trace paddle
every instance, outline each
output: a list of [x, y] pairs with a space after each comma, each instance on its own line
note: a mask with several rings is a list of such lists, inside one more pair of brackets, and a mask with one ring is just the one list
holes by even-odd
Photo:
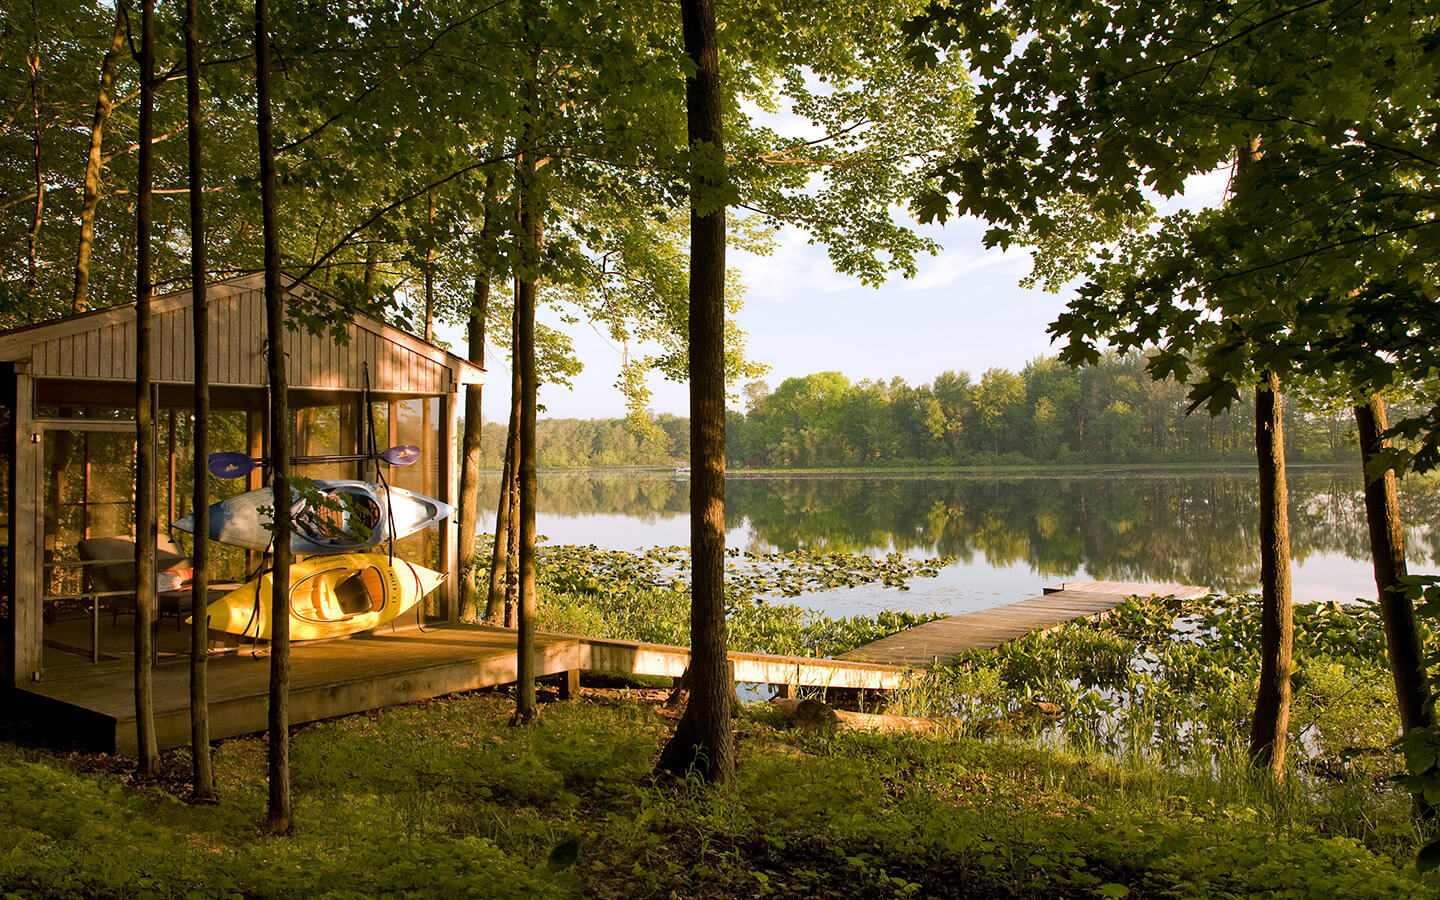
[[[398, 445], [386, 449], [377, 454], [361, 454], [291, 457], [291, 464], [347, 462], [377, 459], [394, 466], [409, 466], [419, 461], [421, 449], [414, 445]], [[215, 476], [226, 479], [241, 478], [258, 468], [269, 464], [269, 460], [254, 457], [238, 452], [216, 452], [209, 455], [208, 468]]]

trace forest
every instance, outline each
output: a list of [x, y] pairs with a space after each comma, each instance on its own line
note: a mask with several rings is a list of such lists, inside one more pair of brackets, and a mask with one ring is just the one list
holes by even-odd
[[[851, 382], [837, 371], [787, 379], [771, 390], [761, 381], [744, 385], [745, 410], [731, 410], [727, 416], [726, 451], [730, 468], [941, 467], [1027, 463], [1089, 464], [1248, 461], [1253, 455], [1253, 399], [1244, 396], [1218, 415], [1192, 409], [1182, 383], [1152, 377], [1141, 354], [1130, 354], [1072, 368], [1051, 357], [1036, 358], [1017, 373], [1001, 368], [989, 369], [975, 382], [966, 371], [941, 373], [931, 384], [911, 386], [901, 380]], [[537, 422], [538, 463], [547, 468], [661, 466], [683, 463], [689, 456], [687, 420], [663, 413], [636, 427], [633, 419], [542, 419]], [[1288, 453], [1295, 462], [1352, 462], [1355, 455], [1355, 425], [1350, 410], [1300, 398], [1283, 410]], [[497, 469], [503, 461], [506, 429], [498, 423], [485, 424], [482, 464]]]

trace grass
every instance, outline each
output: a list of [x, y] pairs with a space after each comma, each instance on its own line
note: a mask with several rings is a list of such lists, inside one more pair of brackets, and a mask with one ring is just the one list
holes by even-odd
[[[1221, 598], [1185, 607], [1130, 601], [1107, 623], [1067, 627], [970, 657], [895, 699], [896, 710], [947, 717], [940, 737], [792, 732], [766, 704], [738, 710], [739, 776], [720, 789], [651, 778], [651, 763], [677, 715], [660, 704], [664, 690], [587, 685], [576, 702], [549, 702], [533, 727], [509, 727], [513, 703], [505, 692], [477, 692], [297, 728], [292, 753], [298, 833], [279, 839], [258, 832], [266, 800], [264, 740], [225, 740], [216, 749], [219, 806], [186, 805], [187, 754], [166, 754], [164, 779], [142, 785], [110, 758], [0, 745], [0, 896], [489, 897], [1191, 897], [1360, 898], [1437, 896], [1440, 875], [1419, 875], [1411, 861], [1420, 840], [1406, 797], [1389, 781], [1400, 769], [1374, 610], [1311, 605], [1298, 608], [1294, 774], [1280, 787], [1251, 775], [1241, 739], [1254, 677], [1254, 622], [1245, 599]], [[645, 560], [592, 552], [541, 570], [543, 628], [684, 644], [688, 607], [664, 553]], [[925, 617], [828, 618], [755, 598], [766, 583], [750, 582], [730, 599], [734, 646], [780, 653], [833, 653]], [[809, 577], [831, 578], [827, 560], [798, 561]], [[898, 578], [915, 573], [881, 568], [874, 577]]]
[[[1422, 897], [1437, 888], [1355, 840], [1323, 834], [1256, 790], [1219, 795], [1195, 778], [1132, 771], [1011, 741], [786, 732], [767, 708], [745, 710], [738, 721], [741, 764], [736, 783], [716, 791], [650, 780], [650, 762], [673, 722], [652, 691], [586, 689], [578, 702], [548, 704], [534, 727], [509, 728], [510, 699], [501, 693], [469, 694], [296, 729], [293, 758], [298, 833], [286, 839], [258, 833], [265, 795], [264, 741], [252, 737], [221, 743], [216, 759], [222, 804], [190, 807], [162, 784], [136, 787], [87, 758], [0, 746], [0, 881], [7, 896], [438, 896], [747, 897], [751, 896], [1120, 897]], [[166, 759], [182, 775], [183, 753]]]

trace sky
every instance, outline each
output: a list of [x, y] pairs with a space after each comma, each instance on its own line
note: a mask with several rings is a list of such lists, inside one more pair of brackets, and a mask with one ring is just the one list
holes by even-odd
[[[803, 231], [787, 228], [778, 233], [777, 249], [766, 258], [731, 249], [727, 260], [745, 283], [744, 308], [733, 318], [747, 334], [747, 356], [771, 368], [761, 379], [773, 389], [785, 379], [823, 371], [840, 371], [852, 381], [900, 377], [912, 384], [927, 383], [946, 370], [965, 370], [976, 376], [994, 366], [1017, 370], [1035, 356], [1052, 352], [1045, 328], [1064, 307], [1065, 296], [1017, 286], [1031, 266], [1027, 252], [983, 249], [981, 222], [952, 220], [944, 227], [925, 227], [945, 248], [937, 257], [921, 257], [917, 275], [911, 279], [894, 278], [876, 289], [834, 271], [823, 247], [809, 244]], [[544, 386], [541, 391], [542, 417], [613, 418], [625, 415], [624, 399], [614, 385], [623, 357], [622, 348], [586, 325], [567, 326], [585, 368], [571, 388]], [[484, 406], [486, 420], [503, 421], [508, 414], [509, 362], [492, 350], [488, 360]], [[688, 415], [687, 387], [655, 376], [650, 379], [653, 412]], [[454, 346], [464, 346], [458, 333], [440, 335]], [[559, 326], [555, 316], [540, 312], [540, 320]]]
[[[730, 248], [726, 263], [739, 272], [745, 287], [744, 308], [733, 318], [746, 333], [748, 357], [771, 368], [761, 379], [773, 389], [787, 378], [837, 370], [852, 381], [902, 378], [911, 385], [927, 384], [944, 371], [968, 371], [974, 379], [991, 366], [1018, 371], [1035, 356], [1056, 354], [1046, 330], [1069, 300], [1069, 290], [1058, 294], [1018, 286], [1030, 269], [1030, 255], [1024, 250], [985, 249], [981, 240], [986, 226], [976, 219], [951, 219], [945, 226], [916, 226], [943, 246], [939, 255], [919, 258], [917, 275], [911, 279], [896, 277], [874, 289], [834, 270], [823, 247], [809, 244], [803, 231], [788, 227], [777, 233], [777, 245], [771, 256], [756, 256]], [[541, 386], [541, 418], [617, 418], [625, 416], [625, 401], [615, 385], [624, 350], [587, 324], [562, 326], [555, 313], [540, 310], [539, 320], [568, 331], [584, 368], [571, 387]], [[509, 368], [504, 353], [490, 349], [483, 408], [486, 421], [507, 421], [509, 399]], [[1160, 213], [1212, 205], [1222, 199], [1229, 172], [1222, 171], [1191, 179], [1181, 196], [1157, 206]], [[653, 413], [689, 414], [686, 386], [651, 376]], [[457, 329], [441, 329], [440, 337], [454, 347], [464, 347], [463, 333]], [[631, 346], [630, 355], [642, 355], [646, 348]]]

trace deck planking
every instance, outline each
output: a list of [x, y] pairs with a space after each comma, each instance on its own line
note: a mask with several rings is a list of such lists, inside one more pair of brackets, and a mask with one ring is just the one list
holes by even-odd
[[[511, 684], [518, 680], [515, 631], [476, 624], [386, 630], [337, 640], [295, 643], [291, 650], [290, 719], [295, 725], [475, 689]], [[46, 677], [19, 690], [34, 722], [54, 735], [96, 750], [134, 755], [136, 747], [132, 662], [126, 658], [48, 671]], [[679, 677], [689, 665], [690, 648], [537, 632], [535, 658], [537, 675], [576, 674], [584, 669], [642, 675]], [[243, 650], [213, 656], [207, 661], [212, 739], [220, 739], [266, 730], [269, 681], [269, 656]], [[730, 659], [735, 681], [834, 688], [895, 689], [907, 677], [903, 667], [862, 662], [731, 652]], [[189, 659], [171, 657], [152, 670], [156, 736], [162, 750], [189, 744]]]
[[1101, 618], [1109, 614], [1128, 596], [1173, 596], [1183, 600], [1202, 597], [1209, 593], [1208, 588], [1171, 584], [1146, 584], [1123, 582], [1076, 581], [1045, 589], [1040, 596], [993, 608], [937, 620], [891, 635], [841, 655], [839, 659], [922, 668], [952, 664], [959, 656], [969, 650], [994, 648], [1028, 634], [1044, 632], [1071, 621]]

